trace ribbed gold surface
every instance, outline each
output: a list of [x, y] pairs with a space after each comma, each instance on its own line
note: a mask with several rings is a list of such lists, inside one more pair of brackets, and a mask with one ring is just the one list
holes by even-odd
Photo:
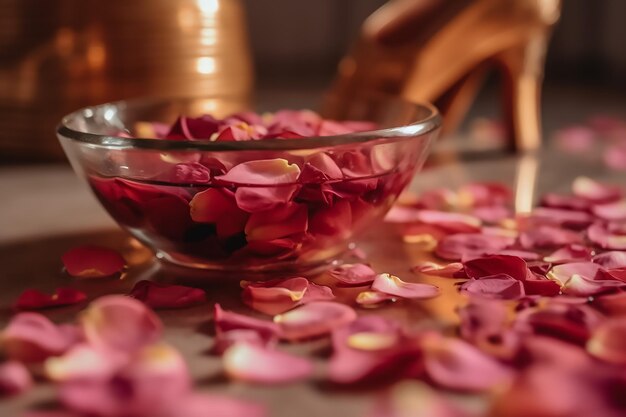
[[54, 134], [54, 127], [63, 115], [79, 107], [130, 97], [164, 95], [225, 95], [239, 97], [244, 105], [252, 88], [252, 69], [244, 14], [239, 0], [45, 0], [0, 0], [0, 152], [4, 158], [51, 159], [62, 155]]

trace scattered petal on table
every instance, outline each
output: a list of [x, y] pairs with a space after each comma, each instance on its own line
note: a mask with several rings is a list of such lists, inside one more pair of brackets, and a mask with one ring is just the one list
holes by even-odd
[[571, 153], [585, 153], [591, 150], [596, 140], [596, 135], [593, 129], [583, 125], [579, 126], [573, 126], [559, 129], [555, 132], [554, 139], [557, 146], [563, 151]]
[[328, 334], [335, 328], [349, 323], [356, 319], [357, 315], [353, 309], [347, 305], [329, 301], [316, 301], [304, 305], [288, 312], [274, 317], [274, 322], [279, 326], [281, 338], [292, 340], [308, 339], [323, 336]]
[[466, 257], [473, 257], [482, 255], [488, 253], [493, 253], [507, 248], [515, 243], [515, 239], [507, 236], [486, 235], [477, 233], [475, 234], [458, 234], [446, 236], [439, 242], [436, 248], [436, 255], [443, 259], [454, 261], [459, 261]]
[[594, 297], [592, 304], [607, 315], [615, 316], [626, 315], [626, 292], [619, 292], [619, 293], [604, 295], [598, 297]]
[[379, 291], [367, 290], [359, 293], [355, 299], [356, 303], [363, 307], [374, 307], [378, 306], [382, 303], [396, 301], [396, 297]]
[[32, 387], [33, 381], [28, 369], [20, 362], [11, 360], [0, 363], [0, 397], [7, 396], [17, 395], [27, 391]]
[[626, 220], [626, 200], [621, 200], [604, 204], [597, 204], [592, 207], [592, 213], [597, 217], [603, 220], [609, 221], [613, 221]]
[[552, 226], [545, 225], [527, 230], [521, 233], [519, 238], [521, 246], [526, 249], [552, 249], [571, 244], [582, 244], [582, 237], [577, 233], [573, 231]]
[[618, 200], [623, 194], [620, 188], [612, 185], [603, 184], [586, 177], [577, 177], [572, 184], [572, 190], [575, 195], [583, 198], [596, 204], [612, 202]]
[[276, 337], [280, 331], [279, 327], [274, 322], [259, 319], [229, 311], [223, 310], [219, 304], [215, 304], [214, 309], [214, 317], [216, 333], [218, 335], [223, 332], [227, 332], [235, 330], [252, 330], [260, 334], [262, 338], [268, 340]]
[[61, 257], [66, 270], [72, 276], [79, 278], [95, 278], [112, 276], [122, 271], [125, 267], [126, 263], [123, 257], [116, 251], [111, 249], [95, 246], [86, 245], [73, 248], [68, 251]]
[[222, 396], [202, 394], [189, 394], [172, 406], [172, 410], [167, 410], [162, 417], [264, 417], [268, 416], [266, 408], [258, 404], [250, 402]]
[[505, 184], [493, 182], [478, 182], [466, 184], [460, 187], [458, 192], [460, 203], [463, 206], [471, 207], [488, 206], [503, 206], [508, 204], [511, 202], [513, 194], [510, 188]]
[[426, 261], [412, 267], [412, 271], [435, 276], [450, 278], [466, 278], [463, 264], [459, 262], [455, 262], [444, 265], [440, 265], [436, 263]]
[[549, 255], [543, 258], [545, 262], [553, 263], [554, 264], [576, 262], [586, 261], [590, 261], [592, 257], [592, 250], [586, 246], [575, 244], [570, 244], [558, 249]]
[[204, 290], [196, 288], [179, 285], [162, 284], [146, 280], [143, 280], [136, 283], [129, 295], [132, 297], [141, 301], [148, 306], [155, 309], [162, 308], [182, 308], [200, 304], [206, 301], [206, 295]]
[[566, 263], [558, 265], [552, 267], [547, 275], [547, 277], [557, 282], [562, 286], [566, 284], [575, 274], [586, 278], [589, 280], [594, 280], [601, 279], [604, 275], [604, 268], [598, 264], [590, 262], [573, 262], [571, 263]]
[[556, 282], [552, 280], [545, 278], [541, 277], [537, 277], [532, 279], [528, 279], [524, 281], [524, 288], [527, 296], [541, 296], [552, 297], [560, 294], [561, 290], [561, 286]]
[[58, 326], [42, 315], [38, 313], [25, 312], [15, 315], [0, 335], [0, 340], [2, 348], [6, 357], [26, 363], [37, 363], [42, 361], [51, 356], [61, 355], [71, 347], [77, 341], [75, 335], [68, 332], [66, 328]]
[[343, 264], [329, 271], [330, 275], [342, 284], [358, 286], [367, 285], [374, 281], [377, 274], [369, 265], [361, 263], [356, 263], [354, 264]]
[[593, 262], [598, 264], [604, 268], [608, 270], [626, 267], [626, 252], [620, 251], [608, 251], [594, 256], [592, 259]]
[[594, 221], [594, 217], [586, 211], [578, 211], [570, 209], [563, 209], [543, 207], [538, 207], [534, 209], [529, 217], [530, 220], [538, 224], [543, 224], [547, 225], [560, 226], [578, 230], [582, 229], [590, 225]]
[[618, 288], [622, 288], [626, 287], [626, 283], [612, 279], [608, 280], [604, 279], [599, 279], [595, 280], [587, 278], [582, 275], [575, 274], [561, 287], [561, 292], [568, 295], [584, 297], [615, 291]]
[[57, 382], [75, 379], [90, 378], [107, 378], [112, 376], [119, 368], [127, 362], [127, 358], [123, 355], [117, 354], [113, 352], [95, 348], [85, 343], [81, 343], [73, 347], [61, 356], [53, 357], [47, 359], [44, 364], [44, 369], [46, 377]]
[[605, 361], [619, 365], [626, 365], [626, 317], [621, 317], [606, 321], [599, 326], [593, 333], [587, 344], [587, 350], [594, 356]]
[[230, 347], [238, 343], [245, 343], [260, 346], [269, 346], [273, 345], [276, 339], [272, 336], [267, 334], [263, 334], [257, 331], [249, 329], [237, 329], [233, 330], [216, 332], [214, 343], [212, 347], [212, 353], [219, 355], [221, 355]]
[[529, 275], [527, 264], [523, 259], [516, 256], [504, 255], [488, 255], [468, 260], [463, 263], [466, 275], [470, 278], [479, 279], [487, 276], [491, 276], [499, 274], [505, 274], [519, 281], [524, 281]]
[[459, 339], [443, 337], [439, 335], [432, 334], [425, 338], [422, 344], [424, 348], [424, 364], [427, 375], [436, 384], [448, 389], [473, 392], [478, 392], [491, 390], [510, 381], [513, 376], [513, 370], [489, 356], [470, 344]]
[[245, 343], [237, 343], [226, 350], [223, 355], [223, 365], [226, 374], [231, 378], [247, 382], [263, 384], [277, 384], [293, 382], [309, 378], [313, 372], [313, 363], [308, 359], [292, 355], [274, 349], [270, 349]]
[[51, 296], [35, 289], [29, 289], [24, 291], [19, 297], [14, 306], [16, 308], [22, 310], [33, 310], [54, 307], [71, 305], [80, 303], [86, 300], [87, 296], [84, 292], [71, 288], [58, 288]]
[[80, 320], [86, 339], [89, 343], [96, 347], [118, 351], [131, 353], [155, 342], [162, 336], [162, 325], [158, 317], [143, 303], [128, 296], [114, 295], [108, 295], [94, 300], [81, 315]]
[[505, 249], [492, 253], [487, 253], [484, 255], [505, 255], [518, 257], [526, 261], [538, 261], [541, 257], [539, 253], [532, 251], [523, 250], [519, 249]]
[[377, 275], [371, 287], [372, 289], [386, 294], [402, 298], [415, 299], [421, 299], [432, 298], [438, 296], [440, 292], [437, 286], [429, 284], [405, 282], [398, 277], [387, 273]]
[[613, 231], [608, 227], [600, 223], [593, 223], [587, 230], [587, 236], [589, 240], [603, 249], [614, 250], [626, 250], [626, 233], [619, 232], [619, 233]]
[[498, 274], [494, 275], [481, 277], [480, 279], [472, 279], [462, 284], [460, 289], [469, 295], [478, 297], [511, 300], [519, 299], [525, 296], [523, 282], [513, 278], [505, 274]]
[[307, 302], [323, 300], [329, 300], [334, 298], [332, 291], [329, 287], [316, 285], [303, 277], [296, 277], [287, 279], [281, 279], [258, 283], [246, 283], [243, 292], [243, 300], [246, 305], [256, 310], [269, 315], [276, 315], [292, 309], [297, 306]]
[[622, 143], [618, 143], [610, 146], [606, 148], [603, 154], [603, 160], [606, 166], [612, 169], [619, 171], [626, 171], [626, 146]]
[[588, 211], [592, 204], [588, 200], [581, 197], [576, 196], [572, 195], [565, 195], [553, 193], [547, 193], [542, 197], [541, 202], [541, 206], [580, 211]]

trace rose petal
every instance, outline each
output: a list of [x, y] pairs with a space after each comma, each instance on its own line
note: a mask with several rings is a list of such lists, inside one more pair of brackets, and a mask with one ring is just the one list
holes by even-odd
[[269, 340], [275, 338], [280, 332], [279, 326], [272, 322], [258, 319], [229, 311], [223, 310], [219, 304], [215, 304], [214, 309], [214, 315], [215, 329], [218, 336], [222, 333], [237, 330], [252, 330], [260, 334], [264, 340]]
[[587, 351], [597, 358], [619, 365], [626, 365], [626, 318], [622, 317], [603, 322], [595, 331], [587, 343]]
[[511, 202], [513, 194], [509, 187], [507, 185], [499, 183], [471, 183], [461, 187], [458, 192], [459, 198], [462, 205], [467, 207], [504, 206]]
[[454, 261], [459, 261], [465, 257], [479, 256], [483, 254], [496, 252], [504, 249], [514, 244], [515, 239], [507, 236], [500, 236], [492, 235], [488, 236], [476, 233], [477, 234], [457, 234], [447, 236], [440, 240], [437, 246], [436, 251], [437, 256], [443, 259]]
[[383, 273], [376, 276], [376, 277], [371, 287], [372, 289], [386, 294], [403, 298], [414, 299], [419, 299], [432, 298], [439, 295], [439, 290], [436, 286], [428, 284], [404, 282], [398, 277], [387, 273]]
[[544, 257], [544, 261], [547, 262], [556, 264], [561, 263], [567, 263], [585, 261], [590, 261], [592, 257], [592, 253], [591, 249], [587, 247], [582, 245], [572, 244], [563, 247], [557, 250], [548, 256]]
[[86, 300], [87, 296], [84, 292], [71, 288], [58, 288], [51, 296], [35, 289], [25, 290], [19, 297], [14, 306], [18, 309], [27, 310], [31, 310], [70, 305], [78, 304]]
[[536, 252], [522, 250], [510, 249], [505, 249], [492, 253], [488, 253], [485, 255], [505, 255], [518, 257], [526, 261], [537, 261], [542, 257]]
[[323, 183], [332, 180], [343, 179], [343, 173], [337, 164], [327, 153], [319, 152], [307, 158], [298, 180], [303, 183]]
[[523, 284], [526, 294], [530, 296], [535, 295], [550, 297], [552, 297], [560, 294], [561, 290], [561, 286], [555, 281], [543, 278], [536, 278], [534, 279], [526, 279]]
[[457, 205], [457, 193], [446, 188], [429, 190], [420, 194], [418, 199], [414, 204], [415, 207], [419, 209], [438, 210], [448, 210]]
[[499, 274], [505, 274], [519, 281], [524, 281], [529, 275], [529, 271], [526, 262], [519, 257], [506, 255], [489, 255], [469, 260], [464, 263], [464, 269], [467, 276], [476, 279], [480, 279], [487, 276], [491, 276]]
[[129, 295], [134, 298], [139, 300], [151, 308], [183, 308], [203, 303], [207, 300], [205, 291], [201, 289], [178, 285], [161, 284], [146, 280], [143, 280], [136, 283]]
[[590, 241], [604, 249], [617, 250], [626, 250], [626, 233], [611, 231], [609, 226], [598, 223], [593, 223], [587, 230], [587, 236]]
[[37, 363], [42, 361], [51, 356], [56, 356], [62, 354], [70, 348], [76, 341], [75, 335], [67, 331], [68, 329], [56, 325], [44, 316], [37, 313], [26, 312], [15, 315], [3, 331], [0, 339], [5, 356], [11, 359], [17, 360], [24, 363]]
[[256, 310], [266, 314], [273, 315], [282, 313], [302, 304], [313, 301], [330, 300], [334, 298], [332, 291], [329, 287], [317, 285], [302, 277], [297, 277], [284, 280], [274, 280], [261, 283], [247, 283], [244, 288], [243, 295], [243, 300], [246, 305]]
[[82, 314], [80, 320], [86, 339], [93, 346], [107, 350], [132, 353], [159, 340], [162, 333], [162, 324], [157, 316], [141, 302], [130, 297], [117, 295], [110, 295], [101, 297], [92, 302]]
[[262, 138], [267, 135], [268, 131], [265, 126], [238, 121], [221, 127], [214, 140], [217, 141], [234, 141], [257, 140]]
[[248, 220], [245, 227], [246, 237], [248, 241], [269, 241], [285, 237], [293, 234], [306, 232], [308, 225], [307, 205], [293, 203], [275, 209], [268, 212], [257, 212], [252, 214]]
[[511, 369], [482, 352], [475, 347], [459, 339], [451, 338], [445, 338], [439, 335], [431, 334], [423, 341], [424, 353], [424, 364], [426, 372], [430, 379], [437, 384], [449, 389], [472, 392], [486, 391], [507, 383], [512, 379], [513, 373]]
[[304, 305], [288, 312], [274, 317], [274, 322], [280, 327], [281, 338], [292, 340], [308, 339], [323, 336], [331, 332], [335, 328], [347, 324], [356, 319], [357, 315], [353, 309], [346, 305], [328, 301], [316, 301]]
[[310, 234], [317, 235], [335, 236], [343, 238], [348, 238], [352, 233], [352, 211], [350, 202], [346, 201], [337, 201], [333, 206], [320, 209], [313, 214], [310, 218], [308, 230]]
[[482, 277], [478, 280], [474, 279], [468, 281], [461, 285], [460, 289], [464, 292], [473, 296], [477, 296], [486, 298], [503, 299], [510, 300], [519, 299], [525, 296], [523, 282], [515, 279], [508, 275], [504, 274], [497, 274], [495, 275]]
[[197, 394], [183, 396], [177, 403], [173, 405], [172, 410], [168, 410], [163, 417], [260, 417], [268, 417], [265, 407], [251, 402], [215, 395]]
[[66, 270], [72, 276], [82, 278], [94, 278], [111, 276], [120, 272], [124, 269], [126, 263], [124, 259], [118, 252], [111, 249], [95, 246], [87, 246], [76, 247], [68, 251], [61, 257]]
[[592, 304], [598, 308], [603, 312], [609, 315], [626, 315], [626, 292], [618, 292], [620, 293], [598, 296], [600, 297], [594, 297]]
[[591, 203], [587, 200], [583, 198], [577, 196], [571, 195], [564, 195], [553, 193], [548, 193], [543, 196], [541, 200], [541, 205], [547, 207], [557, 208], [562, 209], [566, 209], [578, 211], [587, 211], [591, 208]]
[[626, 220], [626, 200], [621, 200], [605, 204], [597, 204], [592, 207], [592, 213], [597, 217], [601, 219], [609, 221], [613, 221]]
[[473, 233], [480, 230], [481, 222], [478, 218], [466, 214], [427, 210], [417, 210], [412, 208], [396, 206], [384, 217], [386, 222], [400, 223], [417, 222], [438, 227], [447, 232], [452, 233]]
[[613, 280], [591, 280], [575, 273], [561, 288], [561, 293], [569, 295], [587, 297], [593, 295], [614, 291], [617, 287], [626, 287], [626, 283]]
[[275, 339], [273, 335], [266, 334], [262, 334], [254, 330], [239, 329], [237, 330], [232, 330], [216, 333], [212, 349], [212, 353], [219, 355], [221, 355], [230, 347], [238, 343], [245, 343], [253, 345], [265, 347], [274, 345]]
[[177, 140], [203, 139], [208, 140], [218, 130], [220, 123], [218, 120], [209, 115], [204, 115], [198, 118], [194, 118], [183, 116], [179, 117], [165, 137], [166, 139]]
[[127, 358], [121, 355], [95, 348], [87, 344], [83, 343], [74, 346], [61, 356], [47, 358], [44, 364], [45, 375], [51, 380], [57, 382], [87, 378], [107, 378], [112, 376], [119, 368], [127, 363]]
[[343, 264], [329, 271], [329, 274], [343, 285], [356, 286], [360, 286], [369, 284], [373, 282], [377, 274], [368, 264], [356, 263], [354, 264]]
[[603, 153], [603, 160], [606, 166], [610, 168], [618, 171], [622, 171], [626, 170], [626, 146], [622, 143], [617, 143], [606, 148], [606, 149]]
[[358, 294], [355, 300], [356, 303], [363, 307], [367, 307], [376, 306], [382, 303], [390, 301], [396, 301], [396, 297], [388, 294], [377, 291], [373, 291], [363, 291]]
[[596, 263], [608, 270], [613, 269], [626, 267], [626, 252], [618, 251], [611, 251], [603, 253], [597, 255], [592, 258], [592, 262]]
[[584, 211], [577, 211], [570, 209], [565, 209], [542, 207], [538, 207], [533, 210], [529, 218], [532, 221], [538, 224], [542, 224], [567, 227], [576, 229], [578, 230], [589, 226], [594, 220], [593, 216]]
[[562, 150], [571, 153], [583, 153], [589, 151], [592, 147], [596, 139], [595, 131], [585, 126], [573, 126], [557, 130], [554, 139], [557, 145]]
[[521, 246], [526, 249], [550, 249], [571, 244], [582, 244], [582, 238], [579, 234], [569, 230], [551, 226], [540, 226], [521, 233], [519, 238]]
[[465, 278], [466, 276], [463, 264], [459, 262], [455, 262], [444, 265], [440, 265], [432, 262], [423, 262], [411, 268], [413, 272], [419, 272], [424, 274], [442, 277], [451, 278]]
[[589, 280], [601, 279], [605, 275], [604, 270], [600, 265], [590, 262], [573, 262], [559, 265], [552, 267], [547, 276], [549, 278], [563, 286], [575, 275], [581, 276]]
[[33, 386], [33, 381], [26, 367], [22, 363], [15, 361], [7, 361], [0, 364], [0, 396], [9, 396], [21, 394], [29, 390]]
[[313, 365], [309, 359], [295, 356], [279, 351], [244, 343], [238, 343], [227, 349], [223, 356], [223, 364], [225, 373], [231, 378], [246, 382], [262, 384], [283, 384], [307, 379], [313, 374]]
[[238, 207], [233, 193], [226, 190], [210, 188], [195, 195], [189, 204], [190, 208], [190, 214], [193, 221], [201, 223], [215, 223], [218, 237], [223, 238], [227, 238], [244, 231], [249, 215]]
[[459, 331], [462, 338], [488, 353], [497, 357], [511, 358], [517, 351], [519, 340], [518, 335], [509, 329], [508, 325], [507, 308], [506, 304], [500, 301], [481, 298], [476, 299], [470, 298], [470, 302], [465, 306], [459, 309], [458, 313], [460, 320]]
[[577, 177], [572, 184], [572, 192], [577, 196], [585, 199], [596, 204], [607, 203], [618, 200], [623, 194], [620, 188], [615, 186], [603, 184], [586, 177]]
[[472, 209], [471, 214], [485, 223], [489, 223], [496, 224], [504, 220], [512, 217], [512, 213], [510, 209], [502, 206], [483, 206]]

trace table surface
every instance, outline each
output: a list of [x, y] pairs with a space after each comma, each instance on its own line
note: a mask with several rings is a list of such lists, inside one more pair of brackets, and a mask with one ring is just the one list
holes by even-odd
[[[59, 286], [71, 285], [87, 292], [91, 299], [107, 292], [127, 292], [138, 279], [172, 279], [173, 275], [154, 262], [149, 251], [141, 247], [118, 228], [102, 209], [83, 183], [79, 181], [66, 165], [0, 168], [0, 259], [0, 325], [4, 326], [10, 315], [9, 307], [25, 288], [35, 288], [50, 291]], [[324, 361], [318, 357], [328, 344], [327, 339], [285, 347], [289, 351], [317, 358], [317, 376], [311, 381], [274, 387], [258, 386], [228, 381], [221, 372], [220, 358], [208, 353], [212, 345], [212, 304], [219, 301], [224, 308], [254, 314], [240, 302], [239, 277], [233, 276], [201, 281], [185, 272], [178, 272], [175, 278], [183, 282], [190, 281], [205, 288], [208, 294], [208, 304], [182, 310], [159, 311], [166, 326], [165, 339], [181, 351], [186, 358], [199, 390], [222, 393], [267, 404], [272, 417], [301, 416], [364, 416], [375, 395], [374, 391], [339, 391], [330, 389], [323, 383]], [[442, 159], [447, 163], [428, 168], [416, 176], [411, 188], [416, 191], [442, 186], [453, 187], [475, 180], [499, 181], [511, 185], [515, 192], [515, 206], [518, 211], [527, 211], [536, 197], [546, 191], [567, 191], [573, 179], [580, 174], [626, 186], [626, 174], [608, 171], [594, 153], [579, 157], [566, 156], [554, 150], [546, 150], [536, 155], [516, 156], [462, 163], [452, 155]], [[367, 236], [360, 240], [359, 245], [368, 255], [368, 260], [377, 271], [394, 273], [407, 280], [431, 282], [441, 287], [443, 295], [433, 300], [397, 303], [374, 312], [396, 318], [412, 327], [451, 326], [457, 320], [453, 309], [463, 300], [449, 280], [413, 275], [408, 268], [427, 255], [417, 246], [403, 243], [381, 224]], [[60, 255], [69, 248], [82, 243], [98, 244], [120, 248], [131, 266], [124, 279], [75, 281], [62, 273]], [[30, 407], [50, 404], [54, 398], [53, 386], [43, 383], [26, 395], [0, 403], [0, 416], [13, 416]], [[71, 320], [81, 306], [50, 310], [47, 314], [55, 321]]]

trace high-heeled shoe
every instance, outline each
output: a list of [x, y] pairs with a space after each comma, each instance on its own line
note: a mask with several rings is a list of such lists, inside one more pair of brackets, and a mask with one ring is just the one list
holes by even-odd
[[386, 4], [365, 21], [360, 38], [351, 54], [344, 58], [339, 65], [338, 75], [329, 95], [332, 99], [325, 110], [334, 117], [341, 117], [341, 112], [354, 96], [367, 92], [376, 92], [403, 96], [409, 100], [435, 102], [444, 115], [444, 132], [453, 130], [462, 119], [469, 107], [487, 70], [494, 67], [502, 71], [504, 110], [512, 148], [519, 150], [531, 150], [540, 146], [541, 136], [540, 111], [540, 95], [546, 46], [551, 27], [559, 20], [561, 0], [396, 0]]

